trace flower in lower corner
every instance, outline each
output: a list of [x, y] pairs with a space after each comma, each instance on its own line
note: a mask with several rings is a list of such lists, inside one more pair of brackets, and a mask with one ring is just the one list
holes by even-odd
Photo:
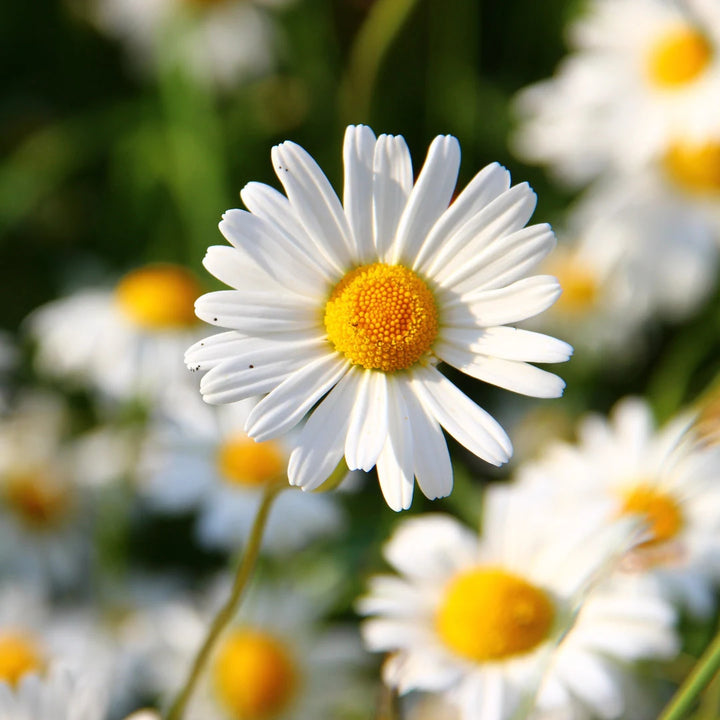
[[415, 184], [409, 151], [401, 136], [375, 135], [367, 126], [349, 126], [344, 143], [345, 186], [342, 204], [316, 162], [300, 147], [288, 141], [272, 149], [273, 165], [287, 195], [259, 183], [249, 183], [240, 194], [249, 211], [229, 210], [219, 227], [233, 247], [210, 247], [204, 262], [207, 270], [234, 289], [206, 294], [195, 303], [199, 318], [230, 330], [195, 344], [185, 355], [189, 368], [206, 372], [200, 390], [208, 403], [224, 403], [264, 394], [249, 416], [245, 430], [260, 442], [290, 431], [315, 407], [301, 431], [287, 468], [290, 483], [308, 490], [319, 488], [344, 457], [350, 469], [376, 470], [387, 505], [396, 510], [410, 507], [415, 480], [430, 499], [451, 493], [453, 468], [441, 427], [476, 455], [497, 466], [509, 460], [513, 446], [502, 427], [436, 368], [441, 361], [473, 377], [516, 392], [539, 397], [557, 397], [565, 386], [561, 379], [528, 363], [566, 361], [573, 350], [567, 344], [548, 336], [507, 326], [541, 313], [556, 300], [561, 290], [555, 277], [529, 274], [556, 244], [553, 232], [546, 223], [525, 227], [535, 207], [535, 195], [525, 182], [511, 188], [508, 170], [494, 163], [481, 170], [451, 204], [460, 163], [460, 146], [453, 136], [436, 137]]
[[[568, 701], [577, 688], [563, 674], [552, 672], [563, 646], [578, 627], [575, 618], [591, 587], [607, 572], [633, 534], [632, 525], [622, 522], [598, 532], [596, 523], [564, 521], [559, 523], [535, 513], [536, 498], [503, 487], [485, 497], [484, 532], [480, 537], [449, 515], [428, 515], [403, 521], [385, 549], [385, 557], [398, 574], [372, 577], [368, 594], [357, 603], [361, 614], [374, 616], [364, 622], [363, 634], [367, 648], [388, 653], [383, 669], [383, 680], [402, 695], [417, 690], [441, 694], [458, 709], [463, 720], [491, 717], [500, 720], [527, 715], [551, 675], [553, 684], [565, 690]], [[585, 667], [592, 669], [595, 686], [586, 688], [586, 697], [608, 696], [611, 679], [603, 658], [582, 644], [575, 657], [584, 652]], [[632, 616], [633, 606], [616, 602], [616, 628]], [[671, 609], [653, 626], [665, 631], [675, 618]], [[602, 626], [599, 621], [589, 627], [596, 630]], [[636, 634], [642, 638], [643, 627]]]

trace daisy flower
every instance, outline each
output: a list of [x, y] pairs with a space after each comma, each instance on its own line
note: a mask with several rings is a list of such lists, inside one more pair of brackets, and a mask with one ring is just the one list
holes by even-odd
[[119, 279], [114, 288], [80, 291], [39, 308], [28, 318], [27, 325], [30, 335], [37, 345], [36, 365], [39, 372], [94, 387], [107, 396], [124, 401], [140, 397], [153, 400], [172, 395], [177, 387], [188, 384], [187, 374], [180, 359], [184, 348], [197, 337], [198, 324], [193, 311], [193, 302], [202, 290], [196, 278], [184, 267], [168, 264], [141, 266]]
[[[559, 522], [535, 511], [537, 500], [532, 493], [519, 494], [504, 487], [486, 496], [483, 535], [479, 537], [450, 516], [427, 515], [402, 522], [385, 548], [385, 557], [398, 574], [371, 578], [369, 594], [357, 603], [360, 613], [375, 616], [363, 624], [363, 635], [368, 649], [387, 652], [382, 678], [402, 694], [417, 690], [442, 694], [457, 707], [463, 720], [491, 718], [502, 720], [530, 709], [562, 636], [568, 631], [587, 590], [631, 539], [632, 525], [625, 522], [599, 532], [597, 523], [561, 518]], [[586, 693], [601, 693], [606, 676], [584, 673], [581, 679], [594, 685]], [[560, 675], [555, 679], [565, 687], [566, 679]]]
[[[253, 585], [243, 605], [242, 613], [230, 625], [213, 650], [206, 673], [184, 714], [186, 720], [265, 720], [278, 717], [288, 720], [315, 720], [319, 717], [340, 717], [343, 710], [363, 708], [369, 712], [367, 688], [357, 676], [365, 661], [358, 635], [348, 630], [320, 629], [320, 619], [327, 604], [316, 590], [260, 582]], [[209, 602], [197, 604], [178, 597], [138, 612], [126, 629], [126, 638], [136, 638], [148, 666], [144, 676], [156, 693], [168, 698], [174, 695], [185, 680], [187, 671], [206, 633], [217, 598], [226, 594], [228, 586], [224, 582], [213, 589]]]
[[657, 431], [650, 410], [644, 399], [627, 398], [616, 405], [609, 419], [591, 416], [580, 424], [578, 445], [556, 444], [540, 459], [521, 468], [518, 479], [527, 485], [553, 489], [553, 507], [563, 504], [566, 513], [578, 514], [600, 502], [609, 503], [608, 521], [620, 515], [636, 514], [646, 522], [646, 539], [625, 556], [618, 572], [640, 576], [660, 594], [683, 605], [696, 616], [708, 616], [715, 604], [713, 588], [720, 576], [720, 490], [717, 480], [720, 469], [720, 448], [698, 443], [694, 431], [689, 429], [693, 419], [690, 415], [680, 415]]
[[566, 235], [569, 241], [562, 244], [545, 265], [545, 269], [558, 277], [564, 291], [557, 304], [537, 321], [538, 326], [552, 330], [562, 329], [575, 344], [600, 355], [610, 347], [619, 354], [628, 356], [644, 347], [643, 332], [660, 320], [679, 321], [691, 315], [709, 296], [717, 282], [718, 252], [712, 227], [699, 213], [680, 201], [659, 193], [646, 184], [616, 181], [590, 190], [568, 216]]
[[225, 403], [264, 394], [248, 417], [246, 433], [261, 442], [290, 431], [316, 406], [300, 433], [288, 465], [289, 483], [310, 491], [321, 486], [344, 456], [349, 469], [376, 469], [387, 505], [396, 510], [410, 507], [415, 479], [429, 499], [450, 494], [453, 470], [441, 426], [473, 453], [497, 466], [508, 460], [513, 448], [504, 430], [436, 368], [441, 361], [479, 379], [529, 396], [558, 397], [565, 384], [556, 376], [527, 363], [566, 361], [572, 348], [554, 338], [506, 326], [542, 312], [556, 300], [561, 289], [553, 276], [528, 275], [556, 243], [548, 224], [525, 226], [535, 207], [535, 195], [525, 182], [510, 189], [509, 172], [495, 163], [482, 170], [451, 204], [460, 162], [459, 143], [451, 136], [437, 136], [415, 184], [408, 148], [401, 136], [374, 135], [367, 126], [351, 126], [346, 131], [344, 147], [345, 184], [342, 204], [314, 160], [300, 147], [288, 141], [272, 149], [273, 165], [288, 197], [265, 185], [250, 182], [240, 194], [249, 211], [229, 210], [219, 226], [232, 247], [210, 247], [203, 263], [209, 271], [234, 289], [206, 294], [195, 303], [199, 318], [230, 330], [210, 337], [189, 349], [185, 359], [192, 370], [206, 371], [200, 390], [208, 403]]
[[93, 19], [101, 29], [125, 42], [129, 49], [132, 61], [143, 70], [154, 69], [161, 65], [179, 65], [187, 70], [201, 82], [229, 87], [245, 78], [253, 77], [268, 71], [273, 64], [277, 35], [272, 16], [272, 9], [287, 4], [287, 0], [96, 0]]
[[47, 583], [66, 586], [74, 582], [88, 569], [90, 558], [88, 497], [78, 482], [76, 446], [66, 437], [68, 418], [64, 405], [54, 396], [33, 393], [20, 397], [7, 416], [0, 420], [0, 566], [5, 572]]
[[667, 153], [672, 146], [697, 145], [719, 137], [720, 129], [720, 106], [716, 101], [720, 90], [720, 14], [712, 1], [690, 0], [678, 4], [665, 0], [592, 0], [587, 13], [570, 28], [570, 42], [574, 53], [563, 63], [555, 77], [524, 90], [517, 99], [517, 107], [523, 122], [514, 141], [519, 156], [550, 165], [561, 179], [571, 182], [586, 182], [606, 170], [635, 167]]
[[[286, 471], [290, 448], [285, 438], [256, 443], [244, 431], [245, 420], [256, 403], [251, 399], [217, 408], [203, 404], [195, 391], [175, 400], [184, 406], [170, 418], [162, 417], [150, 425], [137, 469], [140, 492], [152, 508], [167, 512], [197, 511], [197, 537], [205, 547], [234, 551], [246, 541], [268, 484], [286, 482]], [[313, 538], [338, 531], [342, 524], [342, 513], [334, 498], [326, 494], [301, 493], [296, 488], [288, 488], [275, 499], [263, 539], [263, 549], [269, 553], [286, 554], [301, 547]]]

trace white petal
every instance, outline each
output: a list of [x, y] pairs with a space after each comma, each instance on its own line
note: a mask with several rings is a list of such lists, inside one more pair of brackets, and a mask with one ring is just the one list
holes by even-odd
[[219, 228], [227, 240], [238, 249], [246, 253], [271, 277], [284, 286], [311, 296], [317, 296], [318, 290], [323, 291], [323, 287], [318, 288], [321, 282], [322, 274], [315, 263], [290, 243], [284, 234], [277, 231], [274, 226], [257, 216], [240, 209], [233, 209], [224, 213]]
[[443, 328], [443, 341], [478, 354], [492, 356], [510, 360], [551, 363], [565, 361], [572, 355], [573, 349], [569, 344], [550, 336], [535, 332], [506, 326], [471, 329]]
[[247, 420], [246, 433], [258, 441], [270, 439], [286, 432], [296, 425], [313, 405], [347, 372], [349, 363], [337, 353], [328, 353], [305, 366], [287, 378], [263, 399], [253, 410]]
[[534, 397], [552, 398], [561, 396], [565, 386], [564, 381], [556, 375], [523, 362], [479, 355], [446, 343], [436, 343], [434, 351], [442, 360], [471, 376], [483, 381], [515, 392]]
[[368, 472], [374, 466], [386, 440], [388, 429], [388, 404], [387, 377], [385, 373], [368, 370], [357, 370], [360, 376], [357, 386], [357, 394], [352, 405], [349, 428], [345, 444], [345, 455], [349, 469], [362, 469]]
[[294, 213], [289, 201], [284, 195], [272, 187], [256, 182], [250, 182], [241, 191], [240, 196], [246, 206], [253, 214], [258, 216], [277, 229], [297, 250], [308, 258], [308, 263], [330, 283], [336, 278], [338, 270], [323, 244], [315, 241], [307, 233], [299, 219]]
[[427, 271], [440, 285], [451, 285], [456, 282], [455, 276], [471, 260], [481, 253], [488, 251], [500, 239], [524, 227], [534, 211], [536, 203], [536, 195], [525, 182], [513, 187], [495, 199], [458, 229], [437, 254], [434, 265]]
[[243, 247], [223, 245], [221, 246], [209, 246], [203, 261], [203, 266], [215, 277], [225, 284], [235, 289], [240, 288], [247, 290], [268, 290], [270, 286], [284, 287], [277, 282], [276, 278], [268, 274]]
[[304, 149], [292, 142], [285, 142], [273, 148], [272, 155], [275, 172], [283, 185], [295, 213], [301, 220], [308, 234], [317, 242], [322, 244], [334, 262], [334, 266], [343, 272], [353, 264], [353, 243], [350, 230], [342, 205], [325, 175], [314, 160]]
[[488, 327], [521, 321], [534, 316], [545, 310], [555, 302], [561, 293], [561, 288], [557, 280], [551, 276], [538, 275], [520, 280], [502, 288], [491, 290], [484, 290], [441, 303], [441, 311], [444, 325], [460, 327]]
[[409, 508], [412, 501], [414, 483], [413, 441], [409, 417], [404, 400], [394, 383], [390, 382], [387, 387], [388, 391], [388, 434], [384, 447], [377, 460], [377, 471], [379, 483], [384, 497], [389, 507], [396, 511]]
[[510, 173], [498, 163], [492, 163], [479, 172], [432, 227], [415, 260], [413, 268], [426, 276], [431, 275], [429, 268], [443, 266], [435, 263], [437, 252], [444, 255], [448, 239], [452, 236], [482, 208], [510, 188]]
[[201, 296], [195, 303], [195, 310], [198, 317], [211, 324], [250, 334], [259, 333], [282, 333], [290, 331], [312, 331], [318, 329], [317, 308], [313, 303], [298, 303], [298, 296], [275, 293], [252, 293], [235, 290], [218, 291]]
[[431, 500], [450, 495], [453, 485], [453, 471], [447, 444], [440, 426], [435, 419], [418, 400], [407, 383], [398, 380], [397, 385], [403, 395], [411, 421], [413, 440], [414, 464], [414, 472], [419, 486], [424, 495]]
[[320, 486], [330, 475], [343, 457], [344, 440], [348, 430], [350, 416], [359, 378], [357, 368], [351, 367], [344, 376], [315, 409], [308, 419], [301, 432], [297, 442], [297, 447], [291, 452], [288, 468], [288, 476], [290, 483], [306, 490], [313, 490]]
[[418, 367], [413, 373], [411, 383], [412, 388], [428, 410], [445, 429], [451, 435], [461, 444], [477, 456], [495, 465], [499, 465], [507, 461], [512, 453], [512, 445], [507, 435], [500, 425], [485, 411], [477, 405], [436, 369]]
[[343, 203], [354, 241], [355, 261], [361, 264], [369, 263], [375, 252], [373, 238], [373, 168], [376, 138], [371, 129], [365, 125], [348, 126], [345, 135], [343, 152], [344, 164], [344, 184]]
[[460, 161], [460, 148], [457, 139], [449, 135], [436, 137], [432, 142], [424, 165], [409, 197], [405, 208], [399, 221], [395, 239], [388, 258], [390, 264], [402, 263], [412, 266], [421, 246], [432, 226], [449, 205], [456, 184]]
[[375, 247], [379, 259], [385, 260], [394, 240], [399, 220], [413, 186], [413, 174], [410, 154], [404, 139], [400, 136], [380, 135], [375, 146], [373, 188], [373, 227]]

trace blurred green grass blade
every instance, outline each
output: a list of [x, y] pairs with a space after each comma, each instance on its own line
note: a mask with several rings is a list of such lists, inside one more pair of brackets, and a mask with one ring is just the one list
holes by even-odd
[[341, 109], [346, 123], [368, 122], [373, 91], [380, 66], [389, 48], [419, 0], [377, 0], [372, 6], [356, 37], [350, 56], [347, 71], [340, 90]]

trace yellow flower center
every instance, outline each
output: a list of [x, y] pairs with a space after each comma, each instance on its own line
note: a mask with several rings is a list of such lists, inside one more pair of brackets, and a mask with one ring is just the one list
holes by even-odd
[[683, 516], [678, 501], [671, 496], [658, 490], [650, 484], [641, 483], [626, 489], [622, 494], [623, 498], [621, 514], [625, 515], [634, 514], [641, 515], [647, 524], [650, 538], [640, 545], [642, 547], [650, 547], [659, 545], [672, 539], [680, 532], [683, 526]]
[[562, 288], [562, 292], [555, 306], [555, 311], [569, 315], [582, 315], [590, 311], [596, 304], [599, 293], [599, 288], [596, 273], [587, 265], [568, 253], [561, 253], [548, 264], [548, 272], [557, 278]]
[[364, 368], [391, 372], [408, 368], [429, 351], [438, 333], [438, 315], [435, 300], [426, 283], [412, 271], [400, 265], [388, 265], [377, 263], [359, 267], [346, 274], [333, 290], [326, 305], [324, 321], [329, 339], [338, 351], [344, 353], [351, 362]]
[[259, 487], [270, 483], [281, 478], [285, 468], [285, 457], [277, 443], [273, 441], [257, 442], [242, 433], [228, 439], [219, 448], [217, 458], [217, 466], [222, 477], [231, 484], [253, 487]]
[[130, 272], [119, 281], [115, 291], [117, 300], [122, 310], [130, 319], [143, 328], [152, 330], [177, 329], [191, 326], [198, 321], [194, 313], [194, 302], [201, 293], [200, 285], [191, 273], [182, 267], [164, 264], [144, 267]]
[[668, 175], [678, 186], [693, 193], [720, 194], [720, 141], [699, 144], [685, 143], [675, 143], [664, 156], [664, 166]]
[[285, 646], [275, 638], [263, 632], [250, 629], [237, 629], [229, 635], [221, 645], [214, 667], [214, 678], [216, 689], [223, 704], [235, 720], [264, 720], [275, 717], [287, 709], [295, 693], [298, 683], [298, 673], [294, 662]]
[[56, 526], [66, 515], [70, 507], [72, 500], [69, 488], [41, 471], [36, 472], [25, 472], [12, 475], [6, 478], [4, 490], [6, 502], [25, 525], [35, 529], [41, 529]]
[[43, 665], [42, 656], [33, 640], [18, 632], [0, 632], [0, 680], [14, 686], [26, 673], [40, 671]]
[[712, 56], [712, 48], [706, 37], [697, 30], [689, 26], [679, 25], [659, 38], [651, 47], [647, 59], [647, 70], [651, 82], [658, 87], [665, 89], [675, 89], [689, 83], [697, 78], [707, 68]]
[[500, 568], [480, 567], [460, 574], [450, 582], [435, 618], [437, 631], [445, 644], [458, 655], [477, 662], [497, 661], [529, 652], [545, 640], [552, 629], [555, 613], [553, 602], [545, 591]]

